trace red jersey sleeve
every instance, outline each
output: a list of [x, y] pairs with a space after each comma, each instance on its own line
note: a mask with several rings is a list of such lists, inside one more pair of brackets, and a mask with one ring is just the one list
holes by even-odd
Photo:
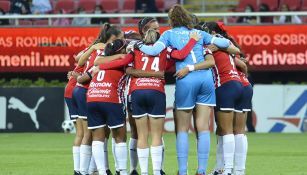
[[180, 50], [173, 49], [171, 52], [171, 54], [170, 54], [172, 58], [179, 60], [184, 60], [188, 55], [190, 53], [194, 46], [197, 42], [195, 39], [191, 38], [187, 44]]
[[134, 57], [135, 56], [131, 53], [130, 53], [126, 55], [124, 59], [115, 60], [108, 63], [101, 64], [99, 65], [99, 69], [103, 70], [107, 70], [119, 68], [124, 66], [127, 65], [133, 61]]

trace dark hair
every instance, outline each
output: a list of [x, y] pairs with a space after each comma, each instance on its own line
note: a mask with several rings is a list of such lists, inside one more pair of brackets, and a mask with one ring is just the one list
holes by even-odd
[[152, 17], [146, 17], [142, 19], [138, 22], [138, 28], [139, 32], [141, 35], [142, 36], [144, 35], [149, 28], [149, 27], [148, 25], [153, 22], [157, 22], [157, 19], [156, 19]]
[[142, 40], [142, 36], [138, 33], [133, 31], [130, 31], [126, 33], [125, 31], [124, 37], [125, 39], [132, 40]]
[[102, 28], [99, 35], [98, 36], [94, 43], [94, 44], [99, 43], [105, 43], [109, 40], [112, 35], [113, 35], [117, 36], [121, 34], [122, 32], [119, 28], [119, 27], [112, 25], [108, 24], [110, 23], [105, 23]]
[[187, 29], [192, 29], [194, 26], [192, 20], [191, 14], [183, 7], [181, 5], [175, 4], [170, 10], [168, 14], [169, 19], [169, 23], [172, 28], [178, 27], [182, 27], [183, 26], [189, 28]]
[[[207, 32], [211, 34], [212, 34], [213, 31], [218, 34], [224, 37], [225, 38], [229, 39], [236, 47], [240, 49], [240, 47], [236, 41], [229, 35], [228, 34], [225, 29], [220, 27], [220, 25], [216, 22], [208, 22], [204, 24], [205, 26], [208, 30]], [[242, 56], [244, 55], [242, 52], [242, 55], [240, 54]], [[206, 31], [206, 30], [207, 29], [203, 30]]]
[[199, 20], [197, 16], [194, 14], [190, 14], [190, 15], [192, 19], [192, 21], [194, 28], [199, 24]]
[[262, 12], [266, 12], [270, 11], [270, 9], [268, 5], [264, 3], [262, 3], [261, 5], [260, 3], [259, 11]]
[[105, 48], [104, 53], [105, 51], [105, 56], [109, 56], [114, 55], [120, 53], [121, 53], [122, 50], [126, 48], [127, 44], [126, 44], [125, 40], [119, 39], [114, 40], [112, 43], [108, 43]]
[[199, 22], [195, 27], [195, 29], [202, 30], [203, 31], [207, 31], [205, 32], [210, 33], [208, 31], [208, 27], [206, 26], [206, 22]]

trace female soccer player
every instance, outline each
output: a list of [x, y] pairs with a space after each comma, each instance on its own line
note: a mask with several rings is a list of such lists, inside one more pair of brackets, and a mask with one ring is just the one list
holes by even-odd
[[[213, 52], [214, 57], [216, 66], [214, 68], [214, 73], [215, 81], [217, 106], [216, 107], [217, 126], [218, 144], [218, 149], [223, 149], [217, 151], [222, 152], [224, 164], [224, 175], [231, 175], [233, 172], [233, 166], [235, 150], [235, 139], [233, 125], [239, 117], [235, 117], [235, 113], [242, 113], [242, 105], [243, 87], [235, 65], [235, 58], [231, 55], [226, 52], [221, 50], [218, 50]], [[222, 23], [209, 22], [205, 24], [208, 29], [210, 34], [217, 35], [230, 39], [235, 45], [236, 43], [227, 33], [224, 29]], [[221, 164], [222, 160], [218, 163]]]
[[[105, 138], [105, 126], [109, 127], [114, 135], [115, 141], [116, 142], [115, 149], [115, 155], [118, 170], [120, 175], [127, 175], [127, 154], [126, 137], [125, 120], [124, 107], [118, 92], [122, 88], [118, 86], [123, 79], [124, 75], [124, 70], [120, 69], [106, 70], [98, 71], [94, 69], [93, 73], [88, 75], [93, 78], [90, 84], [87, 96], [87, 105], [89, 114], [88, 121], [88, 128], [92, 130], [93, 138], [93, 155], [96, 162], [99, 175], [105, 175], [104, 158], [105, 155], [103, 150]], [[123, 42], [123, 40], [115, 40], [115, 41], [106, 45], [105, 51], [105, 55], [108, 56], [120, 53], [124, 53], [122, 52], [125, 51], [125, 45], [118, 42]]]
[[235, 61], [236, 66], [243, 86], [243, 92], [242, 101], [240, 109], [242, 109], [243, 113], [235, 113], [234, 124], [235, 145], [234, 174], [237, 175], [245, 175], [246, 163], [247, 152], [248, 146], [247, 136], [245, 134], [245, 130], [247, 117], [247, 113], [251, 111], [251, 104], [253, 93], [253, 89], [250, 83], [246, 77], [247, 77], [247, 67], [245, 63], [244, 62], [245, 60], [242, 56], [240, 59], [236, 58]]
[[[192, 72], [183, 78], [176, 81], [175, 103], [176, 107], [176, 114], [177, 118], [176, 122], [177, 134], [177, 153], [179, 168], [179, 174], [183, 175], [187, 174], [188, 149], [188, 132], [192, 114], [192, 109], [196, 106], [196, 119], [198, 134], [198, 174], [205, 174], [209, 152], [210, 139], [209, 130], [209, 117], [212, 106], [215, 106], [215, 95], [212, 75], [210, 70], [201, 70]], [[179, 5], [174, 5], [169, 12], [169, 18], [171, 29], [164, 32], [156, 43], [152, 46], [145, 46], [140, 43], [136, 46], [139, 46], [141, 51], [150, 55], [156, 55], [166, 47], [171, 46], [174, 48], [180, 49], [188, 42], [188, 36], [191, 31], [199, 31], [192, 28], [194, 27], [189, 12]], [[176, 71], [188, 66], [191, 71], [194, 69], [193, 64], [199, 63], [204, 60], [203, 53], [203, 44], [214, 44], [221, 48], [227, 48], [231, 46], [229, 40], [221, 38], [214, 37], [205, 32], [200, 32], [201, 34], [201, 38], [194, 47], [192, 51], [184, 61], [176, 61]], [[198, 77], [204, 77], [201, 79]]]
[[[152, 145], [151, 150], [154, 174], [154, 175], [161, 174], [162, 164], [162, 154], [163, 150], [162, 143], [162, 136], [166, 105], [166, 101], [164, 91], [164, 80], [155, 78], [132, 78], [132, 111], [133, 117], [136, 118], [136, 122], [138, 133], [138, 154], [142, 174], [148, 174], [148, 164], [149, 150], [147, 141], [148, 137], [148, 116], [150, 125], [152, 138]], [[134, 68], [150, 71], [163, 71], [166, 69], [167, 51], [166, 48], [160, 55], [153, 58], [146, 57], [139, 50], [135, 50], [127, 55], [123, 60], [114, 61], [113, 63], [100, 65], [100, 69], [114, 68], [120, 66], [126, 65], [133, 61], [134, 61]], [[193, 38], [192, 38], [185, 48], [180, 51], [172, 51], [170, 56], [177, 58], [185, 58], [196, 42]], [[156, 41], [159, 34], [154, 30], [147, 30], [144, 42], [147, 44], [152, 44]], [[198, 34], [194, 33], [197, 40]]]
[[[80, 149], [80, 170], [81, 174], [88, 174], [89, 162], [91, 159], [92, 148], [91, 150], [92, 137], [91, 133], [88, 129], [87, 120], [86, 96], [87, 89], [89, 85], [90, 81], [90, 74], [92, 70], [93, 64], [94, 66], [94, 61], [98, 55], [103, 55], [103, 48], [105, 47], [105, 43], [111, 42], [117, 38], [122, 38], [123, 34], [121, 30], [114, 26], [110, 26], [109, 24], [105, 24], [99, 36], [92, 46], [87, 49], [81, 57], [78, 63], [79, 66], [86, 65], [83, 75], [78, 77], [77, 82], [78, 80], [77, 86], [74, 90], [73, 94], [76, 98], [76, 103], [78, 107], [78, 110], [80, 118], [84, 119], [83, 122], [84, 135]], [[104, 161], [106, 162], [105, 166], [108, 167], [108, 161]], [[107, 168], [107, 174], [111, 173]]]
[[[82, 72], [84, 67], [76, 66], [74, 70], [68, 73], [68, 76], [69, 80], [65, 88], [64, 94], [65, 100], [66, 103], [69, 111], [70, 117], [70, 118], [74, 123], [74, 125], [76, 129], [76, 133], [73, 146], [72, 152], [73, 152], [74, 172], [75, 175], [78, 175], [80, 170], [80, 147], [83, 136], [82, 118], [81, 120], [80, 118], [79, 120], [76, 106], [72, 104], [72, 96], [73, 90], [77, 82], [76, 77]], [[79, 62], [78, 61], [83, 53], [83, 51], [82, 51], [75, 57], [75, 61]]]

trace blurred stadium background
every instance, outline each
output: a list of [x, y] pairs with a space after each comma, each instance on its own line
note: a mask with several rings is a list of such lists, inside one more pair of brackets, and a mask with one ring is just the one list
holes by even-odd
[[[299, 142], [307, 136], [300, 133], [307, 131], [307, 9], [307, 0], [161, 0], [31, 0], [0, 0], [0, 49], [0, 144], [0, 155], [8, 150], [4, 143], [14, 142], [24, 136], [28, 138], [24, 142], [30, 141], [32, 137], [39, 140], [41, 135], [29, 134], [23, 135], [5, 134], [9, 133], [34, 132], [63, 132], [61, 125], [69, 116], [63, 99], [64, 87], [67, 81], [66, 73], [74, 68], [73, 55], [89, 45], [98, 34], [102, 23], [108, 22], [122, 26], [123, 30], [137, 30], [137, 21], [143, 17], [148, 16], [158, 17], [161, 27], [161, 32], [168, 29], [167, 18], [167, 11], [174, 4], [179, 3], [198, 16], [201, 21], [219, 20], [224, 22], [226, 30], [232, 35], [241, 46], [248, 59], [250, 78], [254, 85], [253, 112], [249, 116], [247, 129], [251, 132], [268, 133], [298, 133], [293, 135], [251, 134], [252, 139], [250, 147], [251, 151], [251, 162], [255, 161], [256, 167], [262, 168], [261, 159], [255, 155], [268, 153], [273, 150], [270, 158], [280, 154], [285, 155], [285, 160], [291, 157], [292, 169], [282, 171], [286, 174], [307, 174], [306, 172], [294, 170], [307, 168], [306, 144]], [[165, 131], [170, 133], [174, 130], [172, 111], [174, 88], [173, 72], [167, 72], [166, 79], [168, 84], [166, 88], [167, 100], [167, 120], [165, 124]], [[287, 147], [276, 148], [270, 147], [270, 139], [279, 138], [277, 143], [284, 144], [301, 144], [296, 153], [286, 152]], [[63, 160], [70, 166], [70, 142], [60, 142], [65, 149], [60, 148], [60, 152], [65, 152]], [[8, 166], [4, 174], [25, 174], [20, 172], [14, 173], [13, 166]], [[287, 166], [287, 162], [277, 162], [279, 158], [266, 160], [276, 162], [277, 167]], [[269, 146], [266, 152], [262, 152], [261, 141], [262, 136], [266, 139], [263, 147]], [[210, 159], [212, 168], [215, 147], [213, 146]], [[64, 137], [57, 133], [58, 138], [72, 140], [71, 136]], [[65, 170], [50, 174], [67, 174]], [[170, 153], [174, 157], [171, 162], [175, 161], [175, 149]], [[37, 117], [38, 124], [32, 121], [31, 117]], [[256, 170], [252, 165], [248, 163], [248, 169]], [[175, 140], [168, 134], [170, 144]], [[19, 150], [21, 154], [33, 154]], [[255, 171], [248, 170], [249, 174], [256, 174]], [[274, 170], [272, 174], [283, 174]], [[18, 161], [19, 154], [12, 161]], [[212, 132], [215, 124], [212, 123]], [[298, 163], [301, 159], [306, 161]], [[24, 144], [17, 141], [16, 144]]]

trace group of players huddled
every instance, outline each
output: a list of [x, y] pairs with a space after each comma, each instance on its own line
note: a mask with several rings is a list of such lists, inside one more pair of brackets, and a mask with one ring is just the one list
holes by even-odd
[[[178, 165], [178, 175], [187, 175], [189, 142], [188, 133], [190, 122], [193, 117], [197, 138], [197, 144], [198, 166], [197, 175], [205, 175], [210, 151], [210, 140], [209, 123], [210, 115], [214, 110], [217, 127], [217, 141], [216, 166], [211, 175], [244, 175], [247, 150], [247, 140], [245, 132], [246, 113], [251, 110], [252, 88], [246, 77], [247, 68], [239, 46], [227, 33], [222, 22], [198, 22], [197, 18], [179, 5], [174, 5], [169, 12], [169, 21], [171, 29], [166, 31], [160, 37], [159, 30], [159, 24], [155, 18], [146, 17], [138, 22], [138, 32], [124, 32], [117, 26], [105, 24], [95, 42], [75, 57], [77, 64], [76, 68], [68, 74], [69, 81], [65, 90], [65, 99], [68, 106], [71, 118], [75, 122], [76, 132], [73, 149], [74, 175], [94, 174], [107, 175], [112, 174], [109, 167], [107, 146], [110, 133], [112, 138], [112, 150], [117, 175], [138, 174], [137, 165], [139, 161], [141, 174], [164, 175], [164, 151], [163, 132], [166, 109], [166, 102], [164, 72], [175, 64], [176, 70], [176, 84], [174, 108], [174, 113], [176, 136], [176, 146]], [[129, 173], [127, 168], [128, 152], [126, 141], [126, 113], [129, 118], [131, 137], [129, 141], [130, 168]], [[149, 154], [151, 155], [153, 173], [148, 173], [148, 164]], [[151, 145], [148, 144], [149, 133], [151, 137]]]

